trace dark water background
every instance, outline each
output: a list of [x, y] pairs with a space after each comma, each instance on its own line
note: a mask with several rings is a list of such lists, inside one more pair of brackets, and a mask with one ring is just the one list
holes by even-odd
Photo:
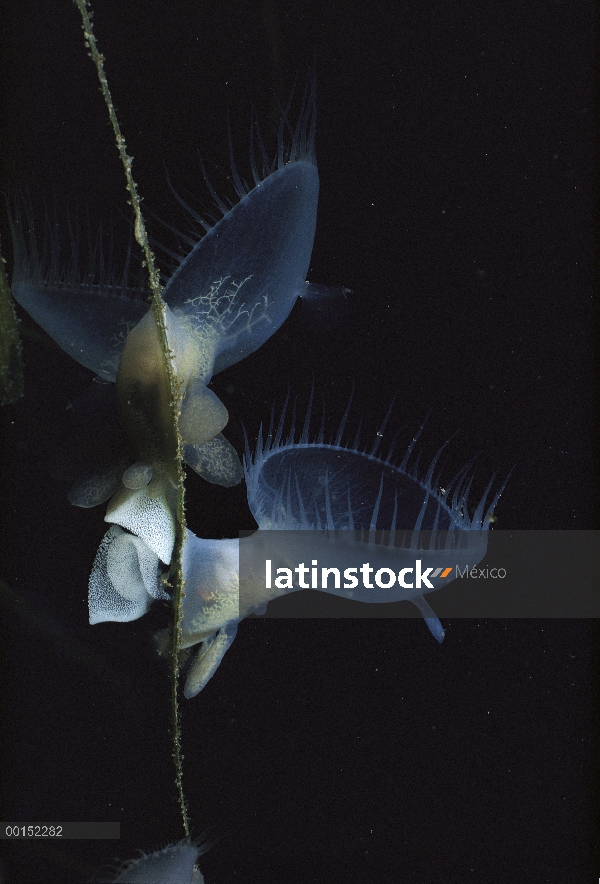
[[[177, 189], [209, 208], [196, 153], [200, 149], [218, 192], [227, 188], [229, 118], [238, 166], [246, 176], [251, 107], [264, 122], [266, 142], [295, 80], [302, 87], [307, 64], [317, 58], [320, 199], [310, 281], [352, 289], [346, 314], [340, 318], [335, 304], [315, 316], [301, 306], [258, 353], [214, 379], [231, 416], [228, 436], [241, 451], [243, 422], [251, 438], [289, 388], [305, 403], [313, 381], [335, 428], [355, 383], [356, 421], [363, 412], [363, 439], [371, 439], [396, 392], [390, 437], [400, 428], [399, 451], [425, 419], [424, 464], [452, 433], [447, 476], [478, 452], [475, 497], [495, 471], [501, 479], [515, 468], [497, 511], [499, 529], [597, 529], [593, 476], [592, 247], [592, 16], [590, 3], [437, 3], [187, 2], [95, 3], [96, 32], [144, 201], [159, 216], [182, 224], [165, 181], [164, 163]], [[593, 715], [597, 712], [595, 638], [589, 621], [451, 621], [439, 647], [420, 620], [343, 620], [245, 621], [215, 678], [183, 712], [186, 789], [196, 835], [211, 825], [218, 842], [200, 864], [208, 884], [511, 882], [577, 884], [600, 875], [591, 858]], [[170, 754], [169, 688], [166, 667], [154, 657], [150, 633], [168, 614], [161, 606], [134, 624], [87, 625], [87, 577], [104, 528], [103, 510], [77, 511], [66, 500], [67, 485], [48, 476], [48, 461], [68, 404], [91, 378], [23, 319], [27, 398], [3, 413], [1, 575], [8, 586], [3, 633], [2, 776], [5, 820], [120, 820], [122, 841], [11, 845], [2, 854], [4, 884], [82, 882], [101, 862], [181, 838]], [[63, 206], [88, 203], [93, 220], [126, 210], [122, 173], [91, 64], [85, 55], [77, 12], [72, 3], [19, 1], [2, 12], [3, 180]], [[253, 526], [243, 491], [211, 488], [190, 478], [188, 517], [197, 535], [223, 537]]]

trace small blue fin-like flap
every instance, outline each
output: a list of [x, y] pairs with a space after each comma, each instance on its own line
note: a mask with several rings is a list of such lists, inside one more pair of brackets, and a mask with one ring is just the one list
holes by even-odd
[[208, 442], [195, 445], [184, 445], [184, 455], [186, 463], [207, 481], [227, 487], [231, 487], [240, 483], [244, 475], [243, 468], [236, 451], [224, 436], [220, 433]]

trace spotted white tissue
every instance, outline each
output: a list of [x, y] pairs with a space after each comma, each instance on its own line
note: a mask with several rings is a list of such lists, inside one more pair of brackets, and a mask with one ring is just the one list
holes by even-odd
[[109, 502], [105, 521], [122, 527], [136, 535], [166, 564], [170, 564], [175, 538], [175, 522], [168, 498], [170, 490], [168, 480], [156, 475], [147, 486], [134, 490], [127, 488], [120, 489]]
[[158, 576], [158, 556], [139, 538], [125, 531], [117, 525], [112, 525], [103, 538], [94, 561], [89, 582], [89, 619], [91, 624], [108, 621], [117, 622], [127, 622], [137, 619], [145, 614], [154, 598], [168, 600], [169, 596], [161, 587]]

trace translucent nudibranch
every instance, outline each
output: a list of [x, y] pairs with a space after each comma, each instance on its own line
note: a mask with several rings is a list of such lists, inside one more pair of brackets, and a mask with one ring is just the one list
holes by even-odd
[[[189, 670], [184, 691], [187, 697], [195, 696], [213, 675], [236, 634], [239, 621], [251, 613], [262, 613], [271, 599], [306, 587], [293, 565], [312, 557], [343, 574], [348, 566], [369, 562], [373, 571], [385, 575], [377, 582], [329, 580], [324, 591], [359, 601], [377, 603], [408, 599], [418, 607], [434, 637], [441, 643], [445, 632], [423, 595], [451, 582], [443, 568], [451, 555], [455, 565], [474, 567], [486, 553], [490, 517], [503, 488], [491, 495], [492, 481], [469, 516], [470, 465], [466, 466], [441, 490], [436, 466], [439, 452], [424, 475], [418, 472], [414, 452], [416, 437], [401, 460], [395, 461], [392, 450], [384, 458], [378, 454], [383, 426], [371, 449], [360, 448], [356, 441], [343, 440], [345, 419], [333, 440], [325, 441], [322, 430], [315, 438], [310, 436], [310, 408], [300, 434], [293, 427], [284, 435], [285, 408], [276, 430], [271, 423], [265, 438], [261, 430], [255, 453], [246, 448], [245, 473], [250, 508], [261, 530], [246, 539], [205, 540], [187, 532], [182, 555], [186, 590], [183, 602], [182, 649], [201, 643]], [[115, 619], [117, 597], [105, 598], [97, 588], [122, 583], [121, 573], [112, 578], [108, 557], [98, 555], [90, 587], [94, 586], [93, 606], [95, 619]], [[150, 601], [148, 585], [142, 576], [144, 561], [138, 550], [125, 561], [133, 567], [127, 585], [138, 585], [137, 601], [141, 617]], [[424, 558], [430, 569], [421, 585], [407, 577], [417, 558]], [[266, 585], [265, 558], [273, 559], [273, 581]], [[243, 590], [240, 586], [240, 560], [244, 562]], [[381, 531], [390, 532], [382, 541]], [[278, 533], [273, 546], [273, 529]]]
[[[284, 116], [280, 124], [277, 157], [269, 163], [257, 128], [252, 140], [264, 159], [260, 171], [251, 155], [252, 187], [243, 182], [233, 164], [232, 175], [239, 201], [227, 207], [210, 188], [222, 218], [212, 227], [193, 214], [205, 231], [197, 241], [187, 239], [190, 252], [179, 257], [179, 264], [163, 288], [164, 322], [181, 398], [179, 425], [186, 462], [206, 480], [231, 487], [244, 475], [237, 454], [221, 433], [228, 421], [227, 409], [207, 386], [214, 375], [254, 352], [282, 325], [298, 297], [307, 292], [306, 280], [315, 231], [319, 183], [315, 154], [315, 74], [309, 80], [295, 129]], [[175, 533], [173, 514], [173, 467], [176, 444], [170, 413], [164, 358], [153, 312], [127, 284], [127, 273], [122, 281], [106, 277], [103, 260], [95, 277], [93, 267], [81, 282], [75, 255], [66, 269], [58, 265], [59, 250], [52, 239], [39, 249], [30, 211], [11, 220], [15, 257], [12, 287], [15, 298], [69, 355], [107, 381], [116, 381], [121, 421], [132, 445], [129, 461], [100, 476], [86, 477], [70, 491], [71, 503], [89, 508], [110, 499], [106, 521], [121, 526], [142, 539], [166, 565], [170, 562]]]

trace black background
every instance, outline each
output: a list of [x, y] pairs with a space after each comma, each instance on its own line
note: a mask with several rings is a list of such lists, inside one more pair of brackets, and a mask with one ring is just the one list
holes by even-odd
[[[318, 97], [317, 151], [322, 190], [309, 280], [353, 290], [344, 316], [335, 302], [316, 311], [301, 303], [278, 333], [255, 354], [216, 378], [213, 385], [232, 415], [227, 435], [241, 452], [243, 423], [251, 439], [290, 388], [303, 408], [313, 383], [334, 429], [355, 384], [355, 422], [363, 413], [362, 438], [370, 440], [396, 393], [389, 439], [400, 429], [399, 452], [425, 420], [423, 463], [451, 436], [448, 476], [478, 453], [474, 500], [494, 471], [500, 481], [514, 469], [496, 512], [499, 529], [594, 529], [592, 307], [592, 12], [587, 2], [476, 3], [144, 2], [94, 3], [96, 33], [144, 202], [159, 216], [184, 226], [166, 184], [165, 164], [178, 191], [210, 209], [197, 157], [199, 148], [218, 192], [227, 192], [229, 118], [237, 166], [246, 177], [251, 107], [255, 107], [271, 150], [278, 107], [316, 58]], [[444, 645], [437, 646], [420, 620], [381, 620], [245, 621], [212, 682], [183, 709], [185, 784], [195, 835], [212, 826], [217, 842], [200, 864], [208, 884], [342, 882], [584, 882], [600, 876], [591, 856], [594, 641], [590, 622], [449, 620]], [[3, 820], [120, 820], [122, 841], [10, 845], [2, 855], [3, 884], [84, 881], [101, 862], [181, 838], [170, 754], [169, 687], [166, 666], [154, 657], [150, 633], [168, 614], [160, 605], [136, 623], [87, 625], [87, 576], [105, 526], [102, 509], [81, 512], [68, 505], [65, 485], [48, 476], [48, 452], [68, 402], [87, 386], [90, 377], [24, 319], [26, 399], [3, 412], [2, 572], [7, 613], [3, 626]], [[5, 3], [2, 21], [2, 172], [5, 186], [26, 186], [33, 200], [86, 205], [95, 221], [127, 210], [121, 169], [75, 8], [69, 1]], [[243, 491], [215, 489], [190, 477], [187, 519], [197, 535], [223, 537], [253, 526]], [[11, 257], [3, 219], [3, 250]]]

